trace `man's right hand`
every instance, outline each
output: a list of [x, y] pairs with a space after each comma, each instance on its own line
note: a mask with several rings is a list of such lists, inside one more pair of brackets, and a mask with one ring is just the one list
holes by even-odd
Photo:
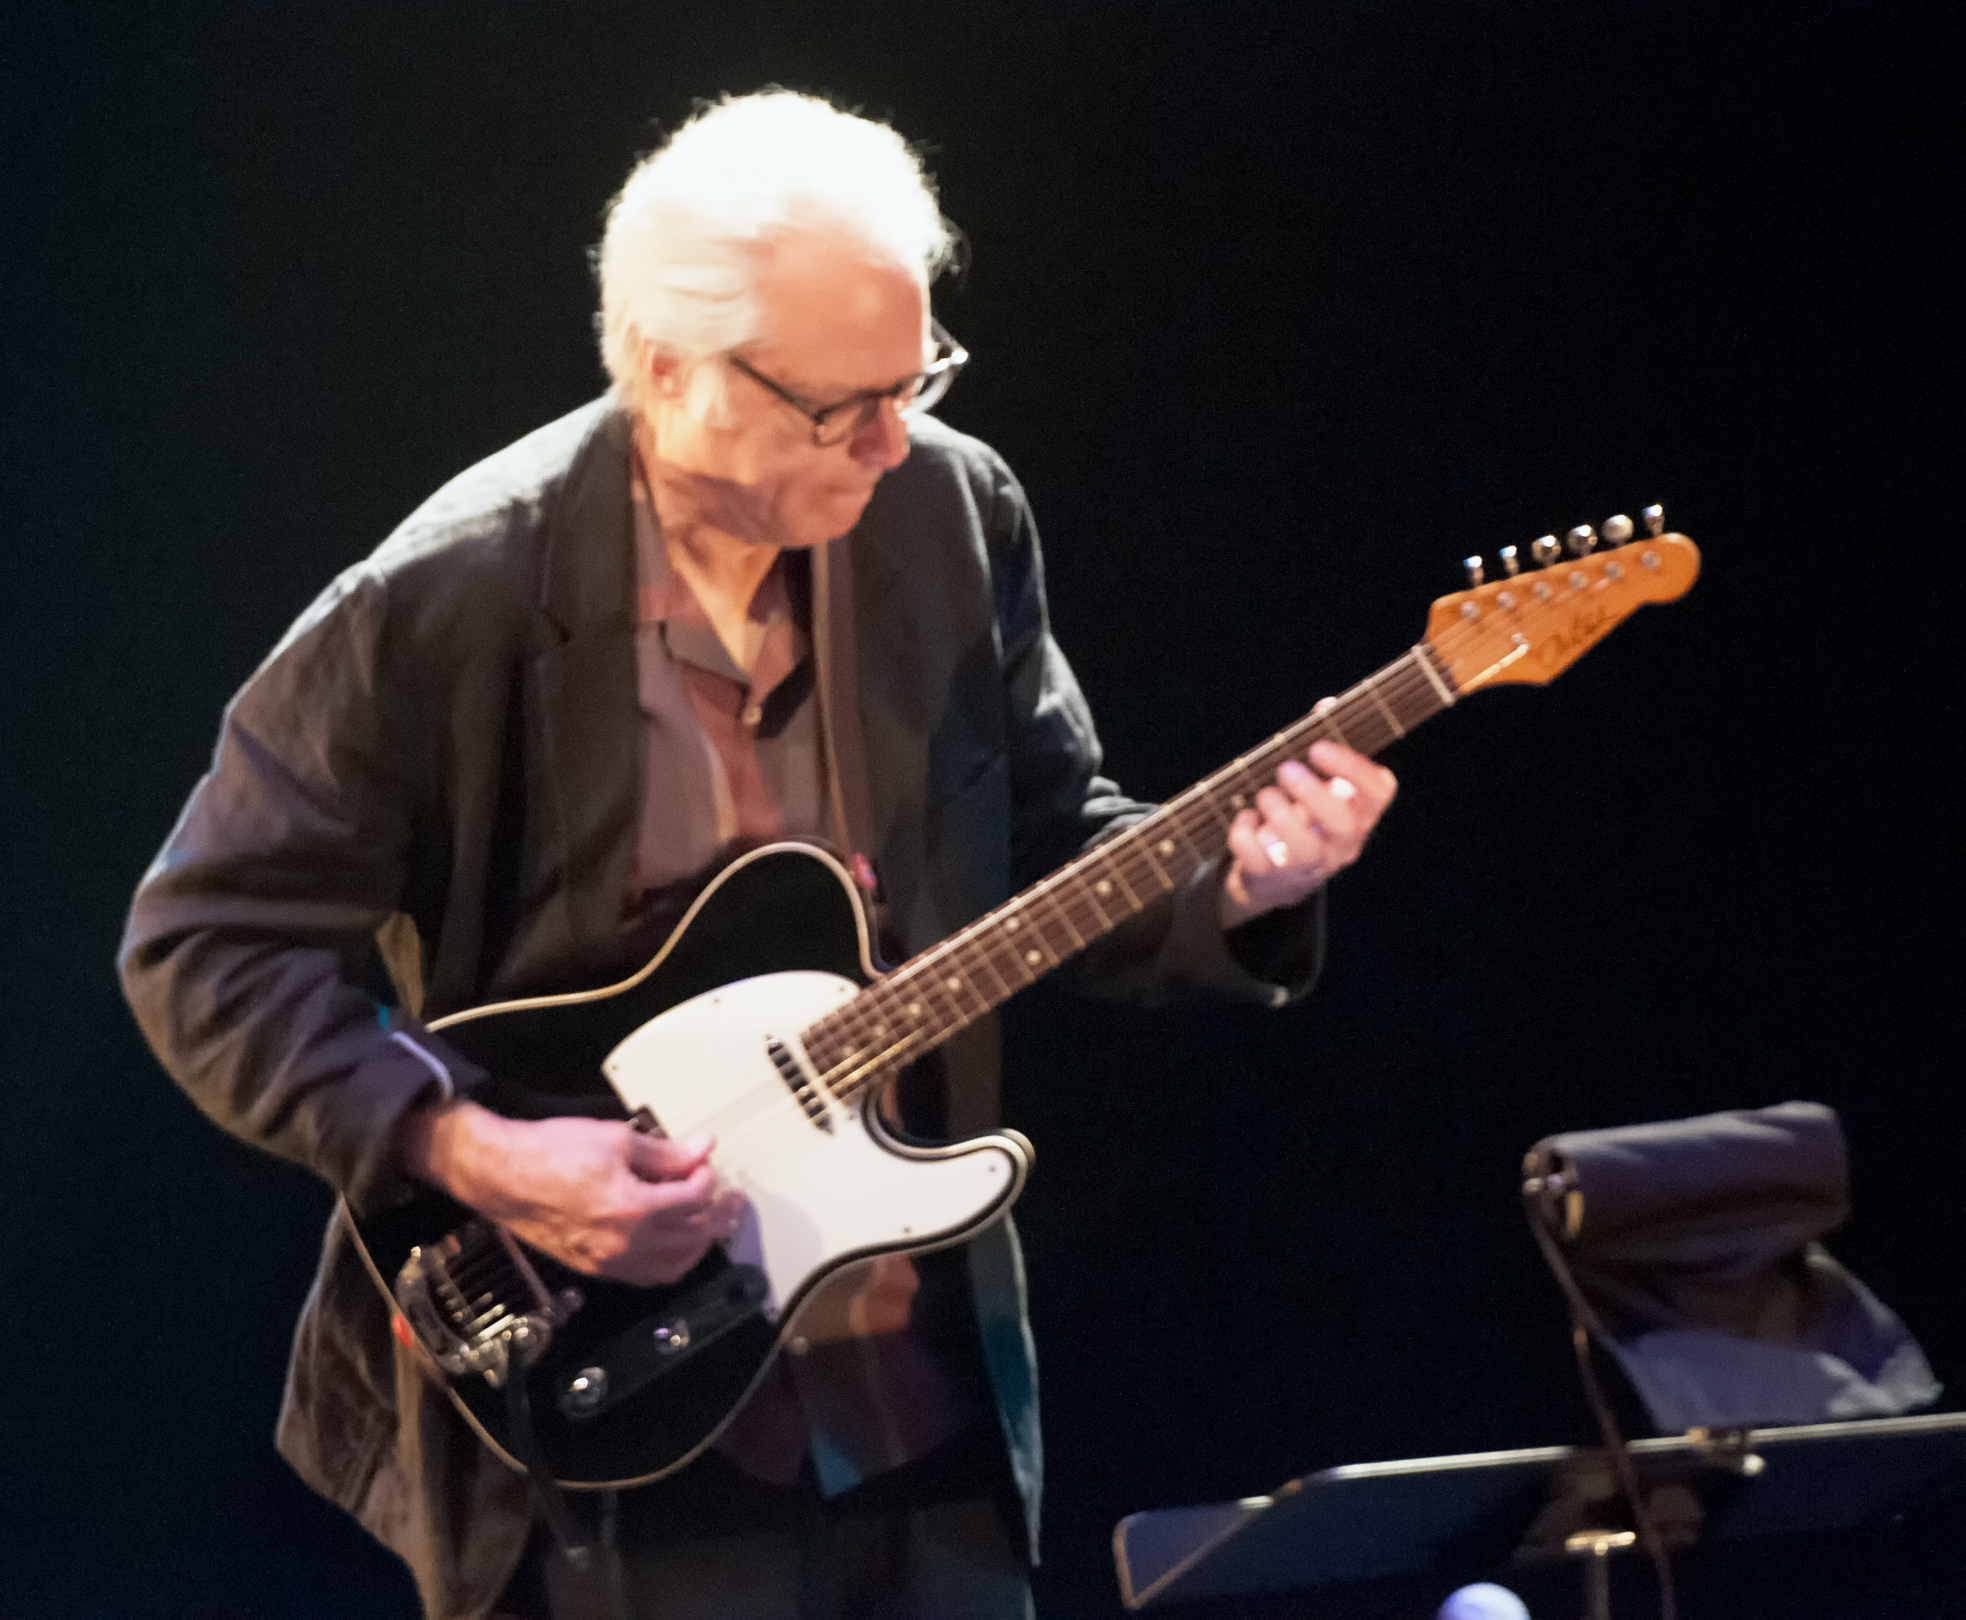
[[730, 1237], [747, 1203], [735, 1189], [721, 1189], [708, 1157], [715, 1142], [707, 1135], [677, 1141], [636, 1131], [624, 1123], [576, 1118], [512, 1121], [465, 1099], [415, 1112], [404, 1120], [404, 1161], [412, 1173], [509, 1230], [515, 1238], [579, 1271], [644, 1286], [673, 1282], [688, 1272], [714, 1242]]

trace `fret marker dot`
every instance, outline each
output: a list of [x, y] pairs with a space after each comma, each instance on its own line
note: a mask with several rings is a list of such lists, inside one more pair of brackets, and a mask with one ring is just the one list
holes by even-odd
[[920, 1018], [922, 1011], [922, 1006], [920, 1002], [910, 1002], [907, 1006], [907, 1013], [912, 1018]]
[[1244, 794], [1236, 793], [1230, 797], [1229, 803], [1232, 809], [1239, 811], [1246, 807], [1247, 800]]
[[1004, 925], [1004, 930], [1007, 934], [1016, 932], [1020, 925], [1019, 919], [1015, 917], [1008, 918]]
[[1156, 846], [1157, 852], [1162, 858], [1171, 858], [1175, 852], [1175, 845], [1173, 841], [1164, 839]]
[[1101, 898], [1106, 898], [1110, 896], [1112, 891], [1112, 886], [1110, 882], [1102, 879], [1094, 885], [1095, 893]]
[[887, 1032], [887, 1027], [883, 1024], [877, 1024], [874, 1028], [873, 1033], [875, 1040], [885, 1039]]
[[947, 989], [952, 992], [956, 992], [960, 990], [962, 981], [956, 976], [952, 976], [945, 981]]
[[1025, 961], [1032, 966], [1038, 966], [1043, 961], [1042, 952], [1035, 948], [1028, 950], [1025, 954]]

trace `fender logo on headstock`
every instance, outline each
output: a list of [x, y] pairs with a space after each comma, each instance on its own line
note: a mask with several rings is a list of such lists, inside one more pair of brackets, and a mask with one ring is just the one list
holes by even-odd
[[[1657, 507], [1646, 510], [1649, 537], [1599, 552], [1595, 532], [1586, 527], [1571, 531], [1568, 560], [1552, 535], [1529, 548], [1540, 568], [1522, 569], [1515, 547], [1503, 549], [1508, 578], [1485, 584], [1480, 557], [1466, 562], [1474, 588], [1435, 601], [1425, 642], [1460, 693], [1503, 682], [1542, 684], [1554, 678], [1643, 604], [1675, 600], [1691, 586], [1701, 566], [1697, 549], [1686, 536], [1666, 533]], [[1621, 516], [1606, 521], [1605, 536], [1623, 538], [1632, 533], [1631, 520]]]
[[1600, 603], [1592, 602], [1572, 617], [1568, 624], [1547, 633], [1534, 644], [1529, 656], [1549, 666], [1548, 673], [1553, 675], [1580, 656], [1614, 627], [1618, 620]]

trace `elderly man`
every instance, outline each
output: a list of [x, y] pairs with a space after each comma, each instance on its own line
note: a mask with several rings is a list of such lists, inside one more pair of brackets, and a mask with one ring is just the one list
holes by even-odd
[[[121, 959], [128, 996], [164, 1065], [220, 1125], [319, 1172], [359, 1217], [427, 1182], [574, 1270], [646, 1285], [682, 1277], [745, 1216], [705, 1137], [671, 1141], [611, 1119], [509, 1119], [472, 1099], [486, 1078], [423, 1021], [483, 1002], [611, 982], [651, 954], [677, 891], [737, 848], [781, 837], [830, 838], [878, 885], [888, 949], [918, 952], [1144, 810], [1102, 778], [1091, 719], [1046, 621], [1036, 536], [1020, 488], [996, 454], [926, 416], [965, 357], [930, 318], [928, 290], [951, 241], [919, 163], [891, 129], [776, 91], [710, 108], [636, 169], [612, 208], [600, 257], [603, 347], [612, 393], [460, 475], [305, 613], [228, 708], [213, 764], [137, 894]], [[704, 1456], [668, 1480], [572, 1500], [560, 1527], [603, 1555], [569, 1559], [516, 1475], [465, 1427], [404, 1344], [337, 1220], [297, 1334], [278, 1442], [300, 1473], [409, 1561], [429, 1615], [1026, 1614], [1039, 1481], [1035, 1386], [1014, 1232], [1006, 1221], [963, 1249], [844, 1273], [798, 1320], [799, 1337]], [[1194, 991], [1274, 1005], [1308, 989], [1321, 944], [1320, 886], [1356, 857], [1395, 784], [1364, 757], [1322, 742], [1235, 820], [1224, 852], [1075, 965], [1085, 989], [1148, 1000]], [[995, 1041], [983, 1024], [908, 1079], [895, 1106], [910, 1130], [969, 1134], [993, 1122]]]

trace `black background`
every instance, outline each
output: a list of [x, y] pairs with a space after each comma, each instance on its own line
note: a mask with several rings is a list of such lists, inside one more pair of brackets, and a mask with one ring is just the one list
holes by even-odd
[[1734, 3], [533, 5], [16, 5], [0, 28], [6, 114], [4, 683], [6, 1360], [0, 1615], [411, 1615], [401, 1570], [295, 1482], [269, 1446], [286, 1348], [328, 1197], [309, 1177], [220, 1136], [162, 1077], [118, 1000], [111, 961], [128, 893], [204, 763], [221, 705], [300, 606], [449, 474], [598, 391], [586, 252], [626, 167], [702, 95], [784, 81], [872, 111], [925, 144], [973, 263], [936, 301], [976, 358], [943, 414], [1002, 448], [1028, 484], [1047, 539], [1053, 612], [1129, 789], [1166, 794], [1408, 647], [1463, 556], [1660, 499], [1707, 559], [1691, 597], [1641, 614], [1551, 688], [1486, 694], [1395, 749], [1404, 791], [1363, 864], [1335, 885], [1333, 958], [1319, 994], [1289, 1015], [1091, 1009], [1037, 992], [1015, 1010], [1009, 1115], [1041, 1148], [1024, 1206], [1051, 1462], [1045, 1613], [1116, 1612], [1105, 1535], [1124, 1511], [1250, 1493], [1322, 1464], [1584, 1438], [1559, 1308], [1515, 1207], [1518, 1155], [1545, 1132], [1813, 1097], [1843, 1112], [1858, 1212], [1835, 1246], [1921, 1336], [1942, 1378], [1966, 1388], [1957, 930], [1956, 387], [1956, 60], [1943, 6]]

